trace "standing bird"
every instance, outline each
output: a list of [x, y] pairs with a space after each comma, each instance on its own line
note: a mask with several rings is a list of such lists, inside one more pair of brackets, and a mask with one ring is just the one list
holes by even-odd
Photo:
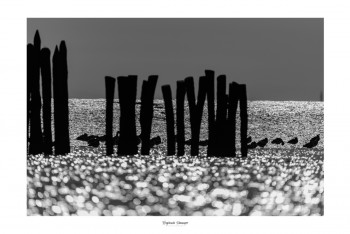
[[88, 141], [88, 146], [97, 147], [100, 145], [99, 139], [97, 138], [90, 138]]
[[270, 143], [275, 144], [280, 144], [284, 145], [285, 144], [283, 140], [281, 138], [277, 138], [275, 139]]
[[302, 146], [308, 148], [312, 148], [318, 145], [319, 139], [320, 141], [320, 137], [318, 134], [317, 136], [311, 139], [310, 142]]
[[287, 142], [287, 143], [292, 144], [297, 144], [298, 142], [298, 138], [296, 137], [292, 139]]
[[320, 136], [318, 133], [318, 135], [314, 137], [309, 141], [312, 142], [318, 142], [320, 140]]
[[268, 142], [268, 140], [269, 139], [265, 138], [261, 140], [257, 143], [258, 146], [263, 148]]
[[248, 145], [247, 146], [248, 149], [254, 149], [259, 145], [255, 142], [253, 142]]
[[104, 136], [99, 136], [99, 140], [102, 141], [106, 141], [106, 135], [102, 135]]
[[87, 141], [89, 136], [85, 133], [84, 134], [77, 137], [76, 140], [85, 141]]

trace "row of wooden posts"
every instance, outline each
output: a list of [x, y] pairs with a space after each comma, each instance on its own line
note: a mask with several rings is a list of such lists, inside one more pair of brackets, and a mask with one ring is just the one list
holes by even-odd
[[[226, 94], [226, 75], [219, 75], [217, 78], [217, 104], [215, 115], [215, 95], [214, 88], [215, 76], [214, 71], [206, 70], [205, 75], [199, 78], [198, 94], [196, 99], [194, 87], [194, 81], [193, 77], [189, 77], [184, 80], [177, 81], [176, 94], [176, 124], [175, 126], [174, 109], [172, 99], [172, 93], [170, 85], [166, 85], [162, 86], [166, 118], [167, 144], [167, 155], [175, 155], [182, 156], [185, 152], [185, 139], [184, 106], [186, 95], [189, 108], [191, 132], [191, 155], [198, 155], [199, 151], [200, 130], [205, 100], [207, 100], [208, 112], [208, 139], [207, 156], [236, 156], [236, 150], [235, 146], [236, 136], [236, 114], [239, 102], [241, 125], [241, 153], [242, 157], [247, 157], [247, 126], [248, 126], [246, 86], [235, 82], [229, 83], [229, 94]], [[138, 145], [135, 120], [135, 109], [137, 90], [137, 76], [121, 76], [117, 78], [120, 109], [120, 135], [119, 140], [118, 155], [132, 155], [138, 153]], [[141, 103], [140, 118], [141, 132], [140, 136], [141, 140], [141, 154], [148, 155], [150, 151], [150, 138], [153, 114], [153, 102], [158, 76], [152, 75], [148, 79], [143, 81], [141, 93]], [[113, 155], [113, 105], [115, 85], [116, 78], [109, 77], [105, 77], [106, 98], [106, 155]]]
[[[70, 152], [69, 127], [68, 89], [67, 51], [65, 42], [61, 41], [59, 48], [56, 45], [52, 60], [52, 77], [51, 74], [51, 68], [50, 49], [46, 48], [41, 48], [41, 39], [38, 31], [36, 31], [33, 44], [29, 43], [27, 47], [27, 130], [28, 154], [39, 154], [43, 153], [48, 155], [53, 153], [52, 146], [54, 146], [55, 154], [65, 154]], [[54, 117], [54, 135], [55, 143], [52, 139], [51, 121], [52, 117], [51, 104], [52, 106], [51, 86], [53, 87]], [[41, 84], [41, 94], [40, 91], [40, 82]]]
[[[191, 134], [191, 155], [198, 155], [199, 149], [200, 130], [205, 100], [207, 100], [208, 112], [208, 139], [207, 156], [235, 156], [236, 152], [235, 144], [236, 140], [236, 114], [239, 102], [241, 125], [241, 151], [242, 157], [247, 156], [247, 104], [246, 85], [231, 82], [229, 86], [229, 94], [226, 93], [226, 75], [217, 76], [217, 87], [216, 114], [215, 110], [215, 95], [214, 88], [215, 76], [214, 71], [206, 70], [204, 75], [199, 78], [198, 94], [196, 99], [193, 77], [189, 77], [184, 80], [177, 81], [176, 94], [176, 125], [172, 97], [171, 85], [162, 86], [166, 118], [167, 144], [167, 155], [185, 155], [185, 140], [184, 105], [186, 96], [188, 102], [190, 118]], [[61, 41], [59, 48], [56, 46], [52, 59], [52, 78], [51, 71], [50, 49], [41, 47], [41, 42], [38, 30], [34, 38], [34, 43], [27, 46], [27, 113], [28, 139], [29, 145], [28, 154], [53, 154], [52, 147], [56, 155], [70, 153], [69, 124], [67, 51], [65, 42]], [[117, 78], [120, 109], [120, 133], [117, 155], [133, 155], [138, 153], [138, 141], [135, 121], [136, 117], [135, 110], [137, 91], [137, 76], [122, 76]], [[153, 115], [153, 102], [158, 76], [154, 75], [143, 81], [141, 93], [141, 107], [139, 120], [141, 127], [141, 154], [149, 155], [151, 145], [150, 140]], [[105, 77], [106, 95], [106, 155], [113, 155], [113, 108], [115, 85], [116, 78], [111, 77]], [[54, 143], [52, 139], [51, 118], [52, 114], [51, 105], [51, 84], [53, 88], [54, 118]]]

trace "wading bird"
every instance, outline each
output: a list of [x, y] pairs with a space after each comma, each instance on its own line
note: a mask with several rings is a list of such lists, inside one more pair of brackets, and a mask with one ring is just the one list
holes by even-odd
[[317, 136], [311, 139], [310, 142], [302, 146], [308, 148], [312, 148], [318, 145], [319, 139], [320, 141], [320, 137], [318, 134]]
[[257, 143], [258, 146], [264, 148], [262, 147], [266, 147], [264, 146], [268, 143], [268, 139], [266, 138], [265, 138], [261, 140]]
[[270, 143], [275, 144], [280, 144], [284, 145], [285, 144], [283, 140], [281, 138], [277, 138], [275, 139]]
[[253, 142], [248, 145], [247, 146], [248, 149], [254, 149], [259, 145], [255, 142]]
[[292, 144], [297, 144], [298, 142], [298, 138], [296, 137], [292, 139], [287, 142], [287, 143]]

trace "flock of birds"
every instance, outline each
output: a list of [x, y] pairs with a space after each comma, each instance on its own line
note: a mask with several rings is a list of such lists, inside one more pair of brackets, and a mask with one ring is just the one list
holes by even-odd
[[[97, 147], [100, 145], [100, 141], [106, 141], [106, 137], [104, 134], [103, 136], [91, 135], [84, 133], [84, 134], [77, 137], [76, 140], [86, 141], [88, 144], [88, 146]], [[249, 149], [254, 149], [258, 147], [263, 148], [267, 145], [268, 141], [269, 142], [267, 138], [265, 138], [257, 142], [253, 141], [252, 143], [252, 138], [251, 136], [247, 138], [248, 148]], [[318, 133], [318, 135], [314, 137], [307, 143], [303, 145], [303, 147], [308, 148], [312, 148], [318, 145], [318, 143], [320, 139], [320, 135]], [[162, 143], [160, 136], [156, 136], [150, 140], [150, 144], [151, 148]], [[273, 144], [279, 144], [283, 145], [286, 143], [280, 138], [276, 138], [270, 142]], [[113, 137], [113, 145], [118, 145], [119, 141], [120, 133], [118, 130], [116, 136]], [[298, 143], [298, 139], [299, 138], [295, 137], [286, 142], [289, 144], [295, 145]], [[207, 146], [208, 144], [208, 140], [198, 142], [200, 146]], [[139, 135], [137, 138], [137, 144], [138, 146], [141, 142], [141, 138]], [[191, 145], [191, 139], [185, 141], [185, 145]]]
[[[247, 141], [248, 145], [248, 149], [254, 149], [258, 147], [258, 146], [262, 148], [265, 147], [268, 142], [268, 140], [269, 139], [265, 138], [257, 142], [253, 141], [252, 143], [252, 138], [248, 136]], [[318, 133], [318, 135], [314, 137], [307, 143], [303, 145], [303, 147], [308, 148], [312, 148], [318, 145], [319, 139], [320, 141], [320, 136]], [[275, 144], [279, 144], [283, 145], [286, 143], [280, 138], [276, 138], [270, 143]], [[289, 144], [296, 145], [298, 142], [298, 138], [296, 137], [286, 142]]]
[[[85, 133], [84, 134], [77, 137], [76, 140], [84, 141], [88, 143], [88, 146], [97, 147], [99, 147], [101, 141], [106, 141], [106, 135], [101, 136], [93, 135], [89, 135]], [[151, 148], [162, 143], [160, 136], [156, 136], [150, 140], [150, 144]], [[116, 134], [113, 138], [113, 145], [118, 145], [120, 136], [120, 132], [118, 130]], [[137, 140], [137, 144], [138, 146], [141, 142], [141, 138], [139, 135], [136, 139]]]

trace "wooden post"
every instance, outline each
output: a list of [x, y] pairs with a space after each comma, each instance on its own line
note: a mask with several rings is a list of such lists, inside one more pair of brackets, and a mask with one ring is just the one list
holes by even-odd
[[199, 82], [198, 94], [197, 103], [196, 100], [195, 95], [193, 78], [191, 77], [190, 77], [185, 79], [186, 89], [186, 93], [187, 91], [190, 112], [191, 130], [191, 155], [195, 156], [198, 155], [199, 151], [199, 147], [200, 129], [201, 121], [205, 99], [207, 87], [206, 77], [200, 77]]
[[29, 153], [30, 141], [30, 128], [31, 114], [30, 116], [31, 110], [31, 90], [32, 90], [31, 86], [32, 81], [31, 79], [33, 68], [33, 63], [32, 59], [33, 55], [33, 46], [32, 44], [28, 44], [27, 47], [27, 153]]
[[30, 104], [30, 137], [29, 154], [39, 154], [43, 152], [42, 142], [41, 117], [41, 107], [40, 84], [40, 49], [41, 43], [40, 36], [37, 30], [34, 39], [34, 45], [28, 45], [28, 55], [29, 59], [28, 64], [28, 82], [30, 82], [30, 93], [31, 97]]
[[62, 107], [61, 98], [62, 94], [61, 91], [60, 72], [60, 68], [59, 53], [58, 48], [56, 45], [52, 60], [53, 86], [54, 108], [54, 125], [55, 153], [56, 155], [61, 154], [63, 153], [62, 146], [62, 131], [63, 129], [61, 115], [62, 117]]
[[217, 156], [224, 156], [225, 154], [225, 148], [224, 150], [225, 144], [225, 130], [227, 110], [226, 86], [226, 76], [224, 75], [220, 75], [217, 79], [217, 110], [216, 114], [215, 135], [215, 141], [214, 154]]
[[118, 77], [118, 89], [120, 109], [120, 136], [118, 146], [118, 155], [134, 155], [138, 153], [137, 138], [136, 132], [135, 113], [135, 109], [137, 89], [137, 76], [132, 75], [127, 77]]
[[31, 100], [31, 89], [32, 91], [31, 84], [31, 75], [33, 68], [33, 64], [32, 66], [33, 60], [32, 62], [33, 50], [33, 46], [32, 44], [28, 44], [27, 47], [27, 153], [29, 153], [29, 149], [30, 133], [30, 124]]
[[69, 125], [69, 109], [68, 88], [68, 77], [67, 56], [67, 50], [66, 46], [65, 41], [61, 41], [60, 45], [59, 54], [60, 64], [61, 76], [62, 90], [61, 89], [62, 95], [62, 110], [63, 112], [61, 117], [63, 123], [62, 128], [63, 126], [62, 133], [62, 144], [63, 154], [71, 153], [70, 152], [70, 146]]
[[106, 99], [106, 155], [112, 155], [113, 153], [113, 104], [114, 100], [115, 82], [115, 78], [107, 76], [105, 78]]
[[70, 153], [69, 125], [69, 118], [68, 95], [68, 79], [67, 56], [67, 51], [66, 46], [64, 41], [61, 41], [59, 50], [56, 45], [53, 57], [53, 85], [54, 107], [55, 145], [55, 154], [58, 155]]
[[185, 82], [181, 80], [177, 81], [176, 102], [176, 116], [177, 136], [177, 155], [179, 156], [183, 156], [184, 154], [185, 131], [184, 118], [184, 102], [185, 98], [186, 90]]
[[239, 96], [240, 89], [239, 91], [239, 86], [236, 82], [232, 82], [229, 86], [228, 116], [228, 124], [227, 129], [229, 132], [228, 142], [227, 143], [229, 147], [228, 154], [231, 155], [236, 156], [236, 145], [235, 147], [236, 141], [236, 117], [238, 102]]
[[240, 108], [241, 128], [241, 151], [242, 157], [247, 157], [247, 151], [248, 153], [247, 144], [247, 135], [248, 123], [247, 104], [247, 98], [246, 85], [242, 84], [244, 85], [240, 85]]
[[171, 89], [170, 85], [164, 85], [163, 87], [162, 85], [162, 90], [164, 101], [166, 115], [167, 133], [167, 155], [175, 155], [175, 142], [174, 123], [174, 116], [173, 109], [172, 96]]
[[205, 70], [205, 74], [207, 78], [207, 93], [208, 113], [208, 139], [207, 156], [212, 156], [213, 154], [213, 148], [215, 145], [215, 103], [214, 105], [215, 97], [214, 87], [215, 83], [214, 76], [214, 71], [210, 70]]
[[141, 154], [144, 155], [149, 155], [150, 147], [150, 141], [151, 131], [153, 116], [153, 105], [154, 95], [158, 78], [158, 76], [154, 75], [150, 76], [149, 75], [148, 81], [143, 81], [141, 96], [141, 107], [140, 114], [141, 136], [142, 143], [141, 148]]
[[43, 142], [44, 154], [47, 155], [51, 155], [52, 153], [52, 141], [51, 118], [51, 70], [50, 51], [48, 48], [44, 48], [41, 50], [40, 57], [40, 63], [42, 82], [42, 88], [43, 110]]
[[193, 77], [187, 77], [185, 80], [186, 92], [188, 104], [188, 106], [190, 114], [191, 135], [191, 155], [193, 155], [192, 149], [196, 148], [195, 147], [194, 144], [197, 143], [193, 141], [194, 139], [193, 140], [195, 133], [196, 129], [196, 98], [195, 94]]

